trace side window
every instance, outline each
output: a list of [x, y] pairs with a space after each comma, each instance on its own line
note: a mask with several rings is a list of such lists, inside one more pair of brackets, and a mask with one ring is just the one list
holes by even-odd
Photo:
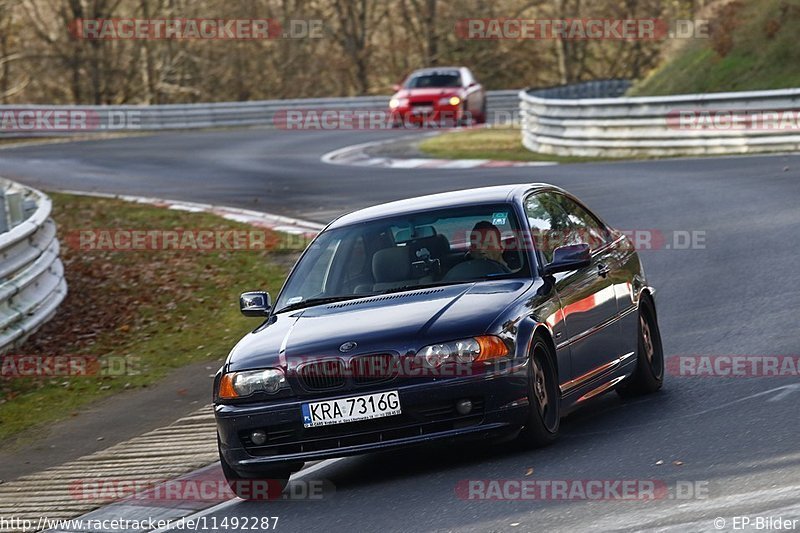
[[555, 195], [559, 204], [567, 214], [571, 226], [576, 234], [571, 240], [575, 242], [584, 242], [590, 245], [593, 251], [609, 241], [608, 230], [592, 215], [588, 211], [572, 200], [562, 195]]
[[540, 193], [528, 197], [525, 201], [526, 216], [536, 248], [543, 254], [545, 262], [548, 263], [552, 261], [553, 251], [560, 246], [568, 244], [572, 232], [570, 222], [567, 214], [559, 204], [558, 198], [553, 193]]

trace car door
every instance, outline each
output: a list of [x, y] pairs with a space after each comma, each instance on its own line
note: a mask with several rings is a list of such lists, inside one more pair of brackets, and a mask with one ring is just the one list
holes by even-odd
[[[571, 199], [557, 192], [535, 193], [526, 200], [526, 210], [535, 242], [546, 264], [552, 260], [552, 252], [559, 246], [584, 242], [590, 245], [592, 252], [592, 261], [590, 265], [578, 270], [556, 274], [554, 287], [561, 306], [562, 332], [555, 332], [557, 349], [569, 348], [571, 366], [569, 383], [575, 388], [611, 367], [611, 363], [617, 359], [621, 345], [617, 317], [617, 301], [611, 276], [613, 254], [610, 250], [604, 230], [583, 208]], [[548, 219], [548, 224], [542, 224], [543, 217]]]

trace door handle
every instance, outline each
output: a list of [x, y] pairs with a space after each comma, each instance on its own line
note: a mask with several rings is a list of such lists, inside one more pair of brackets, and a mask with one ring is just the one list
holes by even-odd
[[607, 277], [609, 274], [611, 270], [608, 266], [603, 264], [599, 264], [598, 267], [598, 275], [602, 277]]

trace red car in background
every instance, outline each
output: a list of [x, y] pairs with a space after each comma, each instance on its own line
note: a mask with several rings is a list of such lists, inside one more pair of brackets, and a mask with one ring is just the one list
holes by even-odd
[[482, 86], [475, 78], [469, 69], [464, 67], [437, 67], [417, 70], [411, 73], [401, 85], [395, 86], [395, 93], [389, 104], [392, 124], [396, 126], [453, 125], [465, 125], [486, 122], [486, 94]]

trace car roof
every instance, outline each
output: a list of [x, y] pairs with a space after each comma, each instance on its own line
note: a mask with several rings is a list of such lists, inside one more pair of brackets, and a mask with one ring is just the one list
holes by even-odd
[[410, 213], [414, 213], [461, 206], [496, 203], [509, 203], [535, 190], [559, 188], [543, 183], [515, 184], [459, 190], [405, 199], [364, 208], [344, 215], [336, 219], [329, 225], [328, 229], [336, 228], [358, 223]]
[[434, 72], [451, 71], [460, 71], [467, 67], [451, 66], [443, 66], [441, 67], [429, 67], [418, 69], [413, 71], [409, 76], [430, 73]]

